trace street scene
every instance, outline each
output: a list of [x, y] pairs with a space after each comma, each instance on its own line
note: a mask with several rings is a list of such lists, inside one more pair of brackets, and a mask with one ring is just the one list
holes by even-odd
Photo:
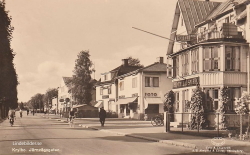
[[155, 1], [149, 0], [68, 0], [0, 0], [0, 155], [17, 154], [49, 154], [76, 155], [115, 154], [134, 155], [197, 154], [250, 154], [250, 51], [249, 47], [250, 37], [250, 0], [159, 0]]

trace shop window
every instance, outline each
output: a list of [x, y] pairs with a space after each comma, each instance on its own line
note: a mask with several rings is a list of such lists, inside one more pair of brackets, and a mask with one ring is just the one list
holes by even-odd
[[159, 104], [149, 104], [147, 109], [145, 109], [145, 114], [158, 114], [159, 112]]
[[159, 77], [153, 77], [153, 87], [159, 87]]
[[136, 88], [137, 86], [137, 77], [136, 77], [132, 79], [132, 88]]
[[199, 53], [198, 55], [199, 50], [197, 47], [195, 50], [194, 48], [191, 52], [191, 62], [192, 60], [191, 64], [192, 66], [191, 65], [191, 70], [192, 74], [198, 73], [199, 71]]
[[219, 47], [215, 47], [217, 46], [213, 47], [206, 47], [203, 49], [204, 59], [203, 57], [204, 63], [204, 69], [202, 70], [207, 71], [219, 71], [220, 69], [220, 64], [219, 59], [220, 61], [219, 54]]
[[225, 55], [225, 70], [228, 71], [240, 71], [240, 47], [236, 46], [235, 47], [231, 46], [226, 46]]
[[206, 91], [206, 106], [207, 106], [206, 108], [211, 111], [216, 111], [219, 107], [219, 88], [212, 89], [210, 88], [209, 90], [209, 87]]
[[119, 83], [120, 91], [124, 90], [124, 81], [122, 81]]
[[189, 90], [183, 90], [182, 93], [182, 98], [183, 112], [188, 112], [189, 107], [188, 107], [187, 103], [188, 105], [189, 99], [189, 94], [188, 96]]

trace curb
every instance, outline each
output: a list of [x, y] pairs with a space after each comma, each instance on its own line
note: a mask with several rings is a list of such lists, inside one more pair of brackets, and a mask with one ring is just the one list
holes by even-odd
[[100, 131], [108, 133], [111, 133], [124, 136], [129, 137], [137, 138], [146, 140], [150, 141], [157, 142], [169, 145], [172, 145], [179, 146], [187, 148], [195, 149], [198, 147], [194, 144], [192, 144], [180, 142], [169, 140], [161, 140], [156, 138], [144, 137], [146, 136], [133, 135], [126, 133], [116, 132], [108, 130], [102, 129], [97, 128], [84, 125], [79, 124], [79, 126], [84, 127], [82, 128], [87, 128]]

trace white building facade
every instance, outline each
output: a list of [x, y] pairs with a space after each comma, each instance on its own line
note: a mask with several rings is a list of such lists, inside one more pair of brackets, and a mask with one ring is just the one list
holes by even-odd
[[118, 98], [114, 105], [118, 106], [118, 111], [119, 117], [131, 118], [136, 119], [143, 119], [146, 113], [149, 118], [165, 111], [163, 109], [165, 97], [164, 96], [168, 91], [172, 89], [172, 83], [171, 79], [168, 79], [166, 71], [167, 67], [167, 64], [163, 63], [163, 57], [160, 57], [159, 61], [153, 64], [143, 68], [137, 70], [117, 77], [118, 81]]

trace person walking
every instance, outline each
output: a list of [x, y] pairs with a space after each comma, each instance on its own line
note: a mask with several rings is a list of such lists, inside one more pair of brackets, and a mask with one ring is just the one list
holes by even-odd
[[29, 109], [27, 109], [27, 117], [29, 113]]
[[106, 114], [106, 112], [103, 107], [101, 108], [100, 109], [99, 115], [101, 126], [103, 127], [105, 122]]
[[34, 108], [33, 111], [33, 117], [35, 113], [35, 112]]
[[20, 118], [22, 118], [22, 110], [21, 108], [19, 112], [20, 114]]

